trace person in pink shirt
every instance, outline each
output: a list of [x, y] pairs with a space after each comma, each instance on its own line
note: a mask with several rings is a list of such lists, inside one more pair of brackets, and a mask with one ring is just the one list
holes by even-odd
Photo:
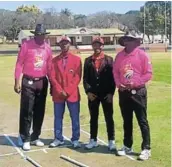
[[[24, 42], [21, 47], [18, 56], [15, 69], [15, 81], [14, 90], [17, 94], [21, 93], [20, 109], [19, 140], [20, 144], [24, 150], [30, 150], [30, 143], [37, 146], [42, 146], [45, 144], [38, 138], [41, 133], [41, 129], [44, 117], [47, 92], [48, 85], [48, 81], [47, 77], [51, 67], [52, 57], [52, 52], [50, 47], [45, 41], [45, 35], [48, 34], [43, 24], [38, 24], [35, 29], [35, 31], [30, 31], [35, 35], [34, 38]], [[30, 130], [32, 121], [33, 119], [33, 132], [30, 136]], [[20, 85], [20, 80], [21, 74], [23, 74], [21, 86]]]
[[121, 149], [118, 150], [118, 155], [124, 155], [132, 152], [133, 136], [133, 112], [134, 110], [139, 125], [141, 130], [142, 136], [143, 141], [141, 147], [142, 151], [138, 158], [138, 159], [143, 160], [147, 160], [151, 156], [150, 137], [150, 130], [147, 118], [147, 90], [145, 85], [152, 77], [152, 67], [151, 62], [148, 55], [143, 50], [139, 49], [141, 38], [133, 32], [129, 32], [124, 36], [119, 39], [119, 44], [125, 47], [122, 51], [118, 53], [114, 61], [113, 68], [113, 73], [116, 85], [118, 87], [119, 97], [119, 103], [123, 119], [124, 137], [123, 141], [124, 145]]
[[54, 140], [50, 143], [50, 147], [56, 147], [60, 145], [64, 144], [64, 140], [62, 128], [63, 128], [63, 117], [65, 110], [66, 103], [70, 113], [70, 114], [72, 125], [72, 133], [71, 142], [74, 148], [82, 147], [81, 146], [80, 142], [79, 144], [80, 132], [80, 122], [79, 118], [80, 108], [80, 98], [79, 87], [78, 87], [81, 79], [82, 71], [82, 65], [80, 57], [75, 55], [70, 52], [69, 47], [70, 49], [71, 40], [69, 37], [65, 36], [63, 37], [62, 37], [58, 43], [61, 49], [61, 53], [57, 56], [53, 58], [50, 79], [51, 84], [52, 88], [52, 99], [54, 103]]

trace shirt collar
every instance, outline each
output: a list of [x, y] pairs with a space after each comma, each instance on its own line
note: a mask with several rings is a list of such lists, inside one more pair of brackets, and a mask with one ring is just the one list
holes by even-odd
[[92, 58], [92, 59], [97, 60], [105, 58], [104, 57], [104, 52], [103, 51], [97, 56], [96, 54], [96, 57], [93, 53]]
[[44, 43], [41, 45], [36, 44], [34, 37], [33, 40], [33, 44], [37, 47], [43, 49], [45, 49], [45, 40]]
[[135, 55], [137, 52], [139, 48], [140, 47], [136, 47], [132, 52], [128, 54], [128, 53], [125, 52], [125, 49], [123, 50], [125, 55], [128, 56], [135, 56]]
[[69, 57], [70, 53], [69, 51], [68, 53], [64, 55], [65, 54], [61, 53], [60, 54], [59, 58], [63, 59], [67, 59]]

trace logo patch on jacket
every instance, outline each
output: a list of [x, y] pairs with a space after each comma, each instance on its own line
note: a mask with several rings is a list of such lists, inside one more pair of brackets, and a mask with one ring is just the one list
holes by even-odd
[[74, 70], [72, 69], [69, 70], [70, 73], [74, 73]]

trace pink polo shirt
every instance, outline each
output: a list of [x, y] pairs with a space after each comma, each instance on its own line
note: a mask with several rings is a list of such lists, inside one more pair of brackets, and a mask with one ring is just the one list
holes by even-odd
[[34, 39], [32, 39], [28, 41], [25, 41], [22, 45], [20, 50], [18, 56], [15, 69], [15, 79], [19, 79], [22, 73], [32, 77], [42, 77], [48, 75], [49, 72], [51, 67], [52, 57], [52, 52], [50, 47], [45, 41], [44, 44], [40, 46], [36, 44]]
[[142, 50], [138, 48], [136, 48], [129, 54], [128, 54], [123, 50], [117, 54], [113, 64], [113, 73], [116, 84], [116, 85], [119, 89], [120, 84], [126, 85], [127, 84], [132, 83], [130, 82], [134, 83], [134, 87], [136, 88], [142, 86], [152, 78], [152, 67], [151, 62], [147, 54]]

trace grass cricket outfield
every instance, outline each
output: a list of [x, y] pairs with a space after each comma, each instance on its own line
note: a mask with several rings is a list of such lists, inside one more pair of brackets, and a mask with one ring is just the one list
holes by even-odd
[[[82, 80], [80, 84], [81, 100], [81, 110], [80, 114], [81, 130], [81, 138], [80, 140], [83, 144], [81, 149], [73, 150], [70, 146], [52, 149], [47, 149], [49, 143], [53, 138], [53, 107], [51, 97], [48, 93], [47, 101], [46, 112], [41, 138], [43, 138], [46, 144], [43, 150], [33, 146], [30, 152], [24, 153], [33, 159], [43, 167], [64, 167], [73, 166], [73, 165], [59, 158], [61, 154], [68, 156], [91, 167], [106, 167], [110, 166], [125, 167], [169, 167], [171, 164], [171, 133], [170, 129], [171, 119], [171, 95], [170, 91], [171, 85], [171, 59], [170, 52], [158, 52], [154, 53], [152, 52], [147, 54], [149, 54], [152, 60], [153, 68], [153, 80], [147, 85], [148, 91], [148, 119], [150, 124], [151, 138], [152, 156], [150, 160], [144, 162], [136, 161], [137, 156], [125, 157], [117, 157], [114, 153], [110, 153], [105, 145], [107, 142], [106, 127], [104, 121], [104, 117], [102, 113], [102, 109], [101, 107], [99, 118], [99, 131], [98, 136], [100, 139], [100, 147], [96, 148], [92, 151], [88, 151], [83, 148], [85, 143], [88, 142], [89, 137], [87, 133], [89, 130], [89, 114], [87, 104], [87, 98], [84, 92]], [[19, 107], [20, 96], [13, 92], [14, 79], [13, 79], [16, 56], [10, 56], [4, 55], [0, 57], [0, 112], [0, 167], [14, 166], [17, 167], [21, 166], [28, 167], [33, 165], [27, 161], [23, 160], [17, 151], [14, 146], [17, 142]], [[118, 148], [122, 146], [123, 135], [122, 120], [118, 104], [118, 94], [116, 90], [114, 98], [114, 111], [115, 129], [116, 143]], [[134, 151], [138, 153], [140, 152], [141, 134], [135, 118], [134, 119], [134, 142], [133, 147]], [[68, 111], [66, 110], [64, 117], [64, 134], [67, 140], [71, 135], [71, 124]], [[86, 57], [90, 55], [87, 54], [80, 54], [83, 63]], [[11, 144], [4, 135], [5, 134], [13, 141], [14, 145]], [[114, 57], [115, 53], [110, 52], [109, 55]], [[69, 145], [69, 140], [65, 142]]]

